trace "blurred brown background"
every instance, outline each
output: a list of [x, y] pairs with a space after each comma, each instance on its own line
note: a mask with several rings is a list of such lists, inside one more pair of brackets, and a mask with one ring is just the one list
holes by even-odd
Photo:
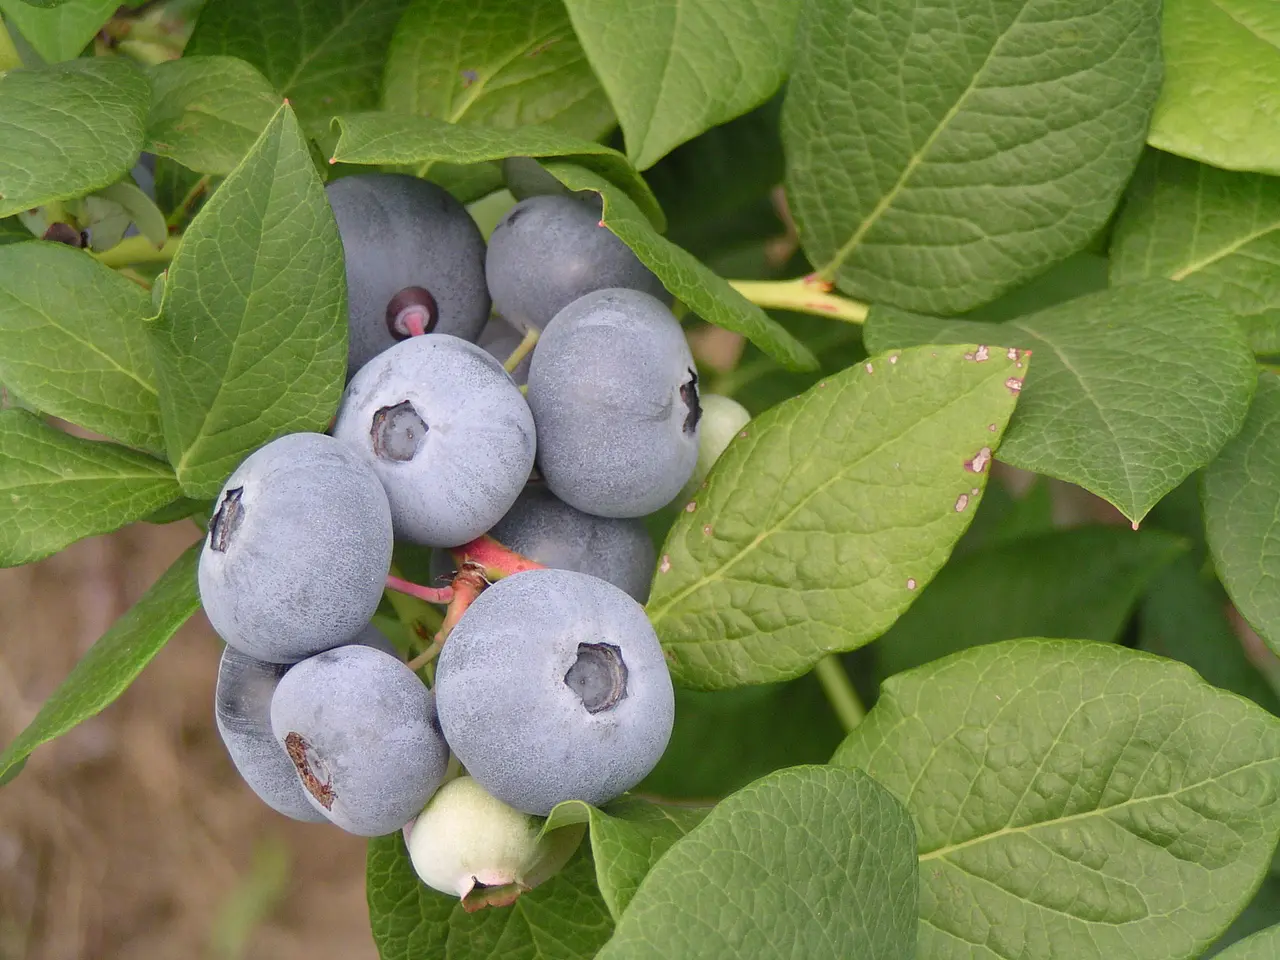
[[[269, 810], [243, 785], [222, 748], [213, 723], [213, 695], [220, 644], [200, 613], [177, 634], [119, 701], [66, 736], [35, 751], [21, 775], [0, 790], [0, 960], [303, 960], [377, 960], [369, 933], [363, 888], [364, 842], [327, 826], [293, 823]], [[6, 743], [22, 729], [86, 649], [200, 533], [188, 521], [163, 527], [138, 524], [115, 534], [83, 541], [42, 562], [0, 573], [0, 743]]]

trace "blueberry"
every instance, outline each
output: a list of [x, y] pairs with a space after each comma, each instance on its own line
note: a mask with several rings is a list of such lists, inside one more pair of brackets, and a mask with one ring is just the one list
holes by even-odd
[[544, 328], [559, 311], [583, 295], [606, 288], [637, 289], [670, 304], [670, 299], [661, 283], [611, 231], [600, 225], [601, 206], [598, 194], [588, 198], [543, 195], [520, 201], [498, 224], [490, 238], [484, 271], [496, 311], [517, 329]]
[[740, 403], [728, 397], [717, 394], [702, 393], [700, 397], [701, 415], [699, 425], [699, 452], [694, 472], [680, 494], [681, 501], [689, 499], [706, 478], [714, 465], [732, 441], [746, 426], [751, 419], [750, 414]]
[[363, 367], [347, 387], [332, 433], [371, 465], [387, 491], [396, 537], [434, 547], [458, 546], [484, 533], [508, 511], [529, 477], [536, 451], [533, 417], [521, 393], [501, 364], [477, 345], [441, 333], [410, 338], [382, 353]]
[[375, 355], [412, 334], [412, 320], [416, 318], [427, 332], [441, 332], [474, 341], [489, 315], [490, 302], [484, 279], [485, 243], [478, 228], [462, 205], [436, 184], [407, 175], [373, 173], [343, 177], [328, 184], [326, 190], [344, 246], [348, 291], [350, 328], [348, 378]]
[[278, 663], [290, 663], [352, 640], [370, 621], [382, 595], [391, 560], [392, 526], [388, 500], [373, 470], [347, 447], [330, 437], [310, 432], [283, 436], [250, 455], [229, 478], [218, 498], [200, 559], [198, 578], [201, 602], [215, 630], [228, 644], [257, 659]]
[[560, 500], [542, 484], [529, 484], [502, 520], [488, 534], [518, 553], [547, 567], [592, 574], [623, 590], [640, 603], [647, 599], [656, 558], [653, 542], [644, 524], [637, 519], [605, 518], [583, 513]]
[[579, 799], [599, 806], [637, 784], [659, 761], [671, 733], [674, 716], [673, 687], [658, 640], [641, 606], [619, 589], [590, 575], [560, 570], [533, 570], [506, 577], [484, 591], [465, 613], [445, 643], [437, 665], [436, 692], [441, 725], [448, 743], [468, 772], [492, 795], [523, 812], [544, 816], [561, 800]]
[[551, 490], [564, 501], [584, 512], [607, 517], [635, 517], [651, 513], [671, 501], [691, 477], [698, 455], [700, 407], [694, 362], [678, 321], [658, 300], [638, 291], [611, 288], [586, 295], [561, 311], [543, 333], [530, 368], [527, 399], [538, 428], [538, 464]]
[[354, 645], [323, 652], [290, 668], [277, 686], [270, 707], [271, 724], [276, 740], [286, 752], [312, 806], [339, 827], [360, 836], [379, 836], [399, 830], [420, 811], [443, 780], [449, 756], [436, 716], [434, 697], [419, 678], [395, 657], [369, 647]]
[[[523, 335], [499, 316], [494, 316], [488, 322], [478, 338], [477, 343], [503, 364], [523, 340]], [[532, 351], [510, 372], [513, 379], [520, 387], [527, 383], [532, 356]]]
[[[274, 810], [293, 819], [312, 822], [324, 822], [325, 818], [308, 800], [289, 758], [272, 733], [270, 719], [271, 697], [290, 665], [261, 662], [227, 645], [220, 660], [215, 697], [215, 720], [218, 731], [237, 771], [255, 794]], [[353, 641], [394, 655], [394, 650], [385, 636], [370, 624]]]
[[555, 830], [540, 838], [542, 822], [512, 808], [488, 794], [473, 777], [462, 776], [443, 784], [408, 830], [407, 845], [412, 863], [421, 880], [436, 891], [464, 898], [478, 890], [484, 894], [486, 906], [506, 903], [556, 873], [576, 850], [585, 831], [585, 823]]

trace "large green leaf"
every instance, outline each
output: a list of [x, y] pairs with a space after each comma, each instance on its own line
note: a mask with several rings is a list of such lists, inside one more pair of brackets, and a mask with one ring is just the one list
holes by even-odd
[[639, 884], [662, 855], [706, 816], [710, 808], [661, 804], [633, 796], [623, 796], [602, 810], [581, 801], [573, 800], [560, 803], [550, 812], [543, 833], [573, 824], [588, 824], [598, 887], [613, 918], [616, 922], [634, 896]]
[[200, 57], [192, 56], [161, 63], [150, 69], [153, 96], [148, 127], [148, 146], [151, 151], [170, 158], [199, 173], [227, 175], [247, 153], [279, 107], [280, 98], [264, 77], [252, 65], [233, 57], [216, 56]]
[[1115, 641], [1150, 579], [1188, 549], [1180, 538], [1158, 530], [1137, 532], [1117, 527], [1087, 527], [995, 544], [947, 564], [916, 602], [874, 646], [881, 677], [898, 673], [972, 646], [1025, 636], [1077, 637], [1102, 641]]
[[574, 190], [589, 190], [599, 193], [603, 200], [602, 223], [623, 241], [662, 282], [666, 289], [698, 316], [718, 326], [740, 333], [786, 368], [792, 370], [815, 370], [819, 363], [810, 350], [761, 309], [748, 301], [722, 278], [681, 247], [659, 234], [629, 196], [592, 171], [571, 164], [552, 162], [545, 165], [562, 183]]
[[1280, 877], [1276, 873], [1274, 861], [1272, 874], [1265, 879], [1244, 911], [1236, 918], [1223, 935], [1203, 957], [1221, 957], [1221, 953], [1245, 938], [1280, 923]]
[[1224, 960], [1273, 960], [1280, 955], [1280, 925], [1275, 925], [1238, 942], [1227, 950], [1217, 955]]
[[861, 299], [929, 313], [955, 313], [977, 306], [1084, 246], [1108, 219], [1140, 153], [1160, 77], [1158, 0], [996, 0], [978, 5], [966, 0], [940, 0], [925, 7], [865, 0], [808, 0], [798, 34], [796, 59], [783, 114], [783, 137], [788, 157], [788, 192], [804, 248], [820, 275]]
[[1093, 294], [1002, 325], [940, 320], [873, 308], [864, 334], [873, 351], [921, 343], [998, 342], [1033, 349], [1035, 364], [999, 458], [1007, 463], [1078, 484], [1112, 503], [1136, 524], [1158, 500], [1213, 457], [1242, 425], [1255, 380], [1253, 357], [1232, 314], [1219, 300], [1172, 282], [1158, 280]]
[[830, 960], [908, 960], [915, 957], [917, 894], [914, 830], [907, 812], [880, 784], [859, 773], [819, 765], [782, 770], [753, 783], [724, 801], [661, 858], [641, 884], [608, 945], [599, 954], [600, 960], [666, 960], [676, 957]]
[[1013, 410], [1025, 363], [999, 348], [936, 347], [915, 349], [875, 357], [756, 417], [720, 458], [704, 486], [680, 515], [665, 541], [648, 608], [675, 678], [684, 685], [708, 690], [789, 678], [804, 672], [828, 652], [856, 649], [883, 633], [936, 574], [972, 517], [988, 475], [987, 467]]
[[135, 605], [117, 621], [88, 651], [62, 683], [44, 703], [33, 721], [0, 754], [0, 782], [37, 747], [65, 733], [84, 720], [95, 715], [119, 697], [170, 638], [199, 608], [195, 574], [201, 545], [196, 544], [183, 553]]
[[0, 76], [0, 185], [0, 216], [8, 216], [51, 201], [84, 195], [114, 182], [129, 170], [141, 151], [151, 90], [144, 74], [127, 60], [98, 58], [78, 60], [37, 69], [12, 70]]
[[501, 129], [541, 123], [591, 140], [601, 136], [615, 124], [612, 110], [576, 38], [561, 0], [528, 0], [519, 4], [503, 0], [474, 0], [465, 4], [449, 0], [413, 0], [396, 28], [387, 57], [382, 105], [390, 111], [433, 117], [453, 123], [482, 124]]
[[136, 447], [152, 451], [164, 450], [158, 399], [145, 330], [145, 318], [152, 312], [148, 292], [78, 250], [62, 244], [32, 241], [0, 246], [0, 380], [39, 409]]
[[1236, 607], [1275, 652], [1280, 653], [1280, 533], [1275, 526], [1280, 513], [1280, 376], [1266, 372], [1259, 374], [1257, 390], [1244, 427], [1204, 473], [1203, 502], [1208, 540], [1215, 567]]
[[1259, 174], [1233, 173], [1157, 151], [1147, 151], [1128, 190], [1122, 214], [1116, 226], [1111, 247], [1111, 283], [1132, 283], [1155, 277], [1167, 277], [1217, 297], [1238, 314], [1245, 325], [1255, 352], [1280, 353], [1280, 235], [1280, 179]]
[[400, 832], [369, 841], [367, 861], [367, 894], [372, 932], [381, 960], [422, 960], [429, 957], [447, 957], [451, 960], [590, 960], [609, 937], [614, 926], [596, 885], [595, 870], [586, 844], [558, 875], [519, 898], [513, 906], [490, 908], [467, 914], [458, 899], [427, 888], [418, 878], [411, 864]]
[[1280, 173], [1280, 155], [1275, 146], [1280, 132], [1280, 107], [1271, 93], [1280, 82], [1280, 13], [1270, 0], [1163, 0], [1164, 83], [1150, 124], [1149, 143], [1161, 149], [1229, 169]]
[[547, 127], [527, 127], [511, 130], [452, 124], [437, 119], [385, 113], [367, 113], [340, 117], [336, 122], [341, 132], [331, 162], [373, 165], [409, 165], [424, 175], [434, 163], [479, 164], [511, 156], [568, 158], [620, 187], [643, 209], [646, 217], [660, 229], [664, 224], [663, 214], [647, 185], [620, 153], [600, 144]]
[[108, 532], [141, 518], [176, 499], [180, 493], [173, 472], [166, 464], [118, 445], [75, 437], [45, 424], [38, 416], [18, 408], [0, 412], [0, 566], [12, 566], [43, 558], [84, 537]]
[[626, 138], [629, 155], [640, 170], [649, 167], [677, 145], [764, 102], [779, 88], [789, 65], [799, 3], [770, 0], [653, 0], [643, 3], [620, 4], [611, 0], [565, 0], [575, 30], [613, 105]]
[[1212, 684], [1250, 698], [1274, 714], [1280, 715], [1280, 698], [1265, 678], [1249, 661], [1238, 637], [1224, 615], [1226, 597], [1216, 579], [1201, 574], [1191, 557], [1181, 558], [1155, 578], [1140, 608], [1139, 646], [1146, 651], [1185, 662]]
[[1280, 722], [1247, 700], [1211, 687], [1185, 666], [1118, 646], [1075, 640], [1015, 640], [975, 648], [888, 680], [875, 707], [848, 738], [831, 762], [866, 771], [906, 803], [917, 825], [920, 866], [920, 957], [1112, 958], [1164, 960], [1197, 957], [1244, 907], [1269, 866], [1280, 827]]
[[259, 69], [274, 88], [290, 100], [307, 129], [321, 134], [328, 129], [329, 117], [345, 112], [376, 107], [390, 37], [409, 0], [275, 0], [265, 4], [255, 0], [209, 0], [204, 5], [184, 55], [228, 55], [241, 58]]
[[786, 766], [825, 762], [842, 738], [844, 732], [815, 678], [810, 674], [785, 684], [755, 685], [708, 693], [676, 687], [676, 719], [672, 736], [658, 764], [637, 788], [642, 792], [675, 798], [715, 799], [727, 795], [759, 777]]
[[325, 429], [340, 397], [346, 364], [347, 312], [343, 254], [338, 232], [321, 183], [291, 108], [282, 106], [240, 166], [223, 183], [193, 221], [168, 272], [159, 318], [150, 326], [168, 453], [186, 495], [197, 499], [215, 496], [230, 471], [254, 448], [284, 433]]
[[27, 0], [0, 0], [0, 12], [10, 27], [14, 27], [46, 62], [53, 63], [77, 58], [119, 6], [119, 0], [67, 0], [54, 8], [33, 7]]

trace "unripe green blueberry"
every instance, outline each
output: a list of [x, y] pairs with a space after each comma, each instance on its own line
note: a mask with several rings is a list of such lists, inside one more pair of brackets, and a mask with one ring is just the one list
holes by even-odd
[[751, 419], [750, 413], [737, 401], [722, 395], [703, 393], [700, 399], [701, 413], [698, 456], [693, 474], [674, 502], [681, 503], [691, 498], [709, 474], [713, 466], [734, 438], [738, 435]]
[[583, 836], [585, 824], [558, 829], [539, 839], [543, 820], [520, 812], [491, 796], [470, 776], [461, 776], [442, 785], [407, 831], [407, 843], [411, 861], [420, 879], [434, 890], [466, 899], [475, 890], [486, 889], [483, 906], [507, 903], [559, 871], [575, 851]]

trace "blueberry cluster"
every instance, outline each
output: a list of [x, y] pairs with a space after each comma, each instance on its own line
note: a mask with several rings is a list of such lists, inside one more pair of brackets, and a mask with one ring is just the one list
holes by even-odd
[[[458, 894], [505, 884], [529, 885], [568, 855], [539, 841], [536, 821], [564, 799], [604, 804], [636, 784], [658, 763], [675, 719], [672, 685], [657, 638], [642, 608], [656, 557], [641, 518], [667, 504], [709, 467], [699, 445], [702, 411], [693, 359], [663, 285], [600, 221], [600, 199], [560, 193], [531, 195], [514, 206], [486, 242], [464, 208], [432, 183], [399, 174], [342, 177], [327, 188], [346, 254], [350, 315], [348, 384], [330, 432], [284, 435], [251, 454], [228, 479], [216, 502], [199, 565], [199, 589], [208, 618], [226, 643], [216, 689], [216, 725], [241, 776], [267, 804], [289, 817], [331, 823], [358, 835], [377, 836], [405, 828], [415, 868], [429, 885]], [[486, 534], [532, 564], [487, 586], [465, 606], [450, 610], [430, 689], [371, 624], [387, 581], [395, 541], [430, 547], [442, 582], [453, 580], [458, 548]], [[533, 342], [531, 359], [508, 373], [500, 359]], [[721, 450], [743, 422], [731, 414], [733, 426], [716, 432]]]

